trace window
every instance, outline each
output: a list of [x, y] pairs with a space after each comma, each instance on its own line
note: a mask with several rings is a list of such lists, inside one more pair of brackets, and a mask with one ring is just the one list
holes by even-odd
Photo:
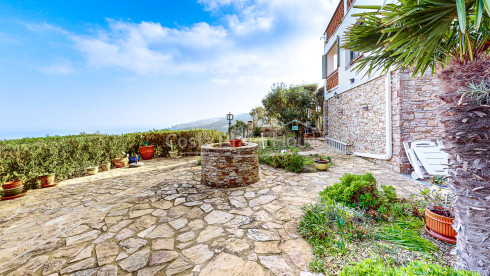
[[338, 37], [336, 42], [325, 55], [322, 56], [322, 73], [323, 79], [327, 79], [330, 75], [336, 71], [339, 66], [339, 39]]

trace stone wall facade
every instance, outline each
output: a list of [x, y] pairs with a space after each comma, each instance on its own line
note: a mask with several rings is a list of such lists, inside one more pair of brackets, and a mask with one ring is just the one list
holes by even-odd
[[[437, 96], [440, 91], [440, 85], [439, 80], [431, 78], [430, 73], [420, 77], [410, 78], [411, 74], [398, 70], [391, 73], [391, 101], [392, 107], [391, 111], [392, 135], [392, 158], [388, 161], [372, 159], [375, 163], [381, 163], [400, 173], [410, 173], [412, 169], [403, 147], [403, 141], [411, 142], [415, 140], [426, 139], [436, 140], [441, 139], [442, 125], [436, 118], [437, 108], [441, 103]], [[351, 144], [352, 152], [368, 153], [382, 155], [386, 153], [385, 96], [385, 77], [381, 76], [350, 90], [346, 91], [335, 97], [328, 99], [325, 103], [324, 121], [329, 123], [325, 136]], [[367, 104], [367, 110], [362, 109], [363, 104]]]
[[257, 182], [259, 177], [258, 145], [255, 143], [245, 143], [240, 147], [230, 147], [230, 143], [216, 143], [202, 146], [201, 151], [202, 183], [209, 186], [226, 188], [231, 187], [237, 187], [251, 184]]

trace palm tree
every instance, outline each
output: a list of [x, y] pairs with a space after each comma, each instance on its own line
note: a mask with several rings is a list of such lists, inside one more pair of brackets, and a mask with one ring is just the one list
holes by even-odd
[[429, 70], [438, 77], [443, 85], [443, 91], [440, 97], [443, 103], [439, 117], [444, 126], [444, 137], [446, 150], [450, 155], [450, 186], [456, 198], [454, 203], [455, 217], [455, 228], [457, 232], [457, 268], [477, 271], [482, 275], [490, 275], [490, 151], [489, 147], [490, 123], [489, 91], [490, 87], [490, 0], [400, 0], [399, 3], [380, 6], [355, 6], [368, 11], [356, 15], [359, 19], [360, 24], [355, 24], [346, 31], [344, 48], [354, 51], [359, 51], [365, 55], [357, 62], [355, 69], [359, 71], [365, 69], [369, 74], [376, 70], [388, 71], [392, 69], [411, 70], [414, 77]]

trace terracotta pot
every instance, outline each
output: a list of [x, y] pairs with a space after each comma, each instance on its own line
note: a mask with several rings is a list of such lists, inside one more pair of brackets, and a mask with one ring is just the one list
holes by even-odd
[[127, 166], [129, 162], [129, 159], [125, 157], [126, 158], [119, 158], [114, 160], [114, 165], [118, 168], [122, 168]]
[[178, 151], [169, 151], [170, 157], [175, 158], [178, 156]]
[[[427, 232], [436, 238], [451, 243], [456, 243], [456, 238], [457, 233], [452, 226], [454, 222], [454, 218], [445, 217], [437, 214], [432, 211], [427, 207], [425, 211], [426, 219], [426, 228]], [[434, 208], [442, 211], [445, 208], [438, 206], [434, 206]]]
[[2, 185], [2, 186], [4, 190], [9, 189], [18, 188], [16, 187], [22, 186], [22, 181], [20, 180], [14, 180], [16, 181], [7, 182]]
[[41, 186], [46, 186], [54, 184], [55, 176], [55, 174], [53, 173], [51, 174], [50, 174], [39, 176], [39, 180], [41, 181]]
[[151, 146], [140, 146], [139, 148], [141, 156], [144, 160], [148, 160], [153, 158], [154, 152], [154, 145], [149, 145]]
[[243, 143], [242, 140], [238, 139], [231, 139], [233, 140], [229, 140], [231, 148], [232, 147], [241, 147]]
[[90, 167], [88, 168], [87, 169], [87, 173], [90, 175], [96, 175], [98, 172], [98, 167]]
[[327, 170], [329, 166], [329, 161], [327, 160], [322, 160], [316, 159], [318, 160], [314, 160], [314, 165], [317, 170]]
[[105, 163], [103, 163], [100, 167], [101, 170], [104, 171], [109, 171], [111, 167], [111, 163], [109, 162]]
[[19, 186], [19, 187], [8, 189], [4, 189], [3, 192], [3, 196], [6, 197], [10, 197], [18, 195], [22, 193], [24, 187], [23, 186]]

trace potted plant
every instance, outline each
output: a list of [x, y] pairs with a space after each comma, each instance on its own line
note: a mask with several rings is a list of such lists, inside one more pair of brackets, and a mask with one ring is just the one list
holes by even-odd
[[23, 181], [23, 177], [16, 172], [11, 172], [13, 173], [7, 173], [7, 175], [3, 177], [2, 194], [2, 198], [0, 199], [4, 200], [13, 199], [25, 195]]
[[111, 162], [107, 160], [104, 160], [102, 164], [100, 165], [100, 169], [103, 171], [109, 171], [111, 168]]
[[242, 140], [239, 138], [235, 139], [229, 140], [230, 144], [230, 147], [241, 147], [243, 144]]
[[118, 168], [122, 168], [126, 167], [129, 163], [129, 159], [126, 157], [121, 157], [123, 158], [118, 158], [113, 161], [114, 165]]
[[317, 170], [327, 170], [331, 165], [331, 157], [328, 156], [326, 157], [319, 155], [316, 156], [318, 157], [314, 159], [314, 165]]
[[54, 185], [55, 179], [55, 173], [46, 173], [48, 174], [41, 175], [37, 178], [39, 179], [41, 183], [41, 187], [49, 187]]
[[170, 147], [170, 152], [169, 150], [170, 157], [175, 158], [178, 156], [178, 152], [177, 145], [173, 143], [173, 139], [172, 141], [171, 139], [170, 144], [171, 142]]
[[87, 173], [90, 175], [96, 175], [98, 172], [98, 167], [88, 167], [87, 169]]
[[431, 185], [431, 189], [423, 191], [423, 194], [429, 202], [429, 203], [425, 210], [426, 220], [426, 224], [425, 228], [428, 233], [434, 237], [443, 241], [454, 244], [456, 243], [456, 236], [457, 234], [453, 227], [454, 221], [454, 215], [452, 207], [451, 209], [452, 197], [450, 191], [445, 185], [445, 179], [437, 177], [438, 178], [432, 178]]
[[143, 159], [146, 160], [152, 159], [154, 155], [154, 145], [148, 145], [148, 142], [144, 142], [146, 143], [142, 143], [139, 148], [140, 154]]

